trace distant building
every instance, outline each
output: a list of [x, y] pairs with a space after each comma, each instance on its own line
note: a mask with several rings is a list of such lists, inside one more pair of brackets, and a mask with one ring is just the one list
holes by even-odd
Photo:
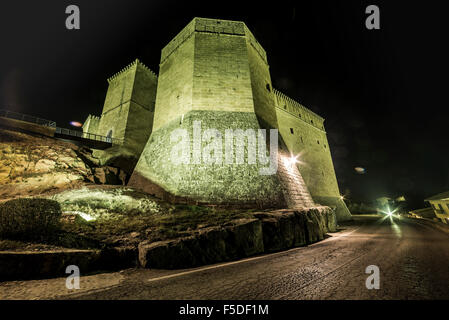
[[436, 216], [444, 223], [449, 224], [449, 191], [444, 192], [425, 199], [425, 201], [430, 203], [433, 209]]
[[435, 215], [435, 213], [433, 209], [433, 207], [429, 207], [425, 208], [417, 209], [409, 211], [409, 215], [416, 218], [425, 218], [434, 220], [438, 220]]

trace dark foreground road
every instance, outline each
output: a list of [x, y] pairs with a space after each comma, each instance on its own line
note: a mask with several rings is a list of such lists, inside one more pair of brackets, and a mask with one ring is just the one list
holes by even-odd
[[[230, 263], [180, 271], [148, 270], [127, 270], [116, 274], [122, 278], [117, 284], [89, 290], [80, 290], [72, 295], [61, 294], [57, 298], [100, 299], [345, 299], [449, 299], [449, 236], [432, 228], [397, 218], [391, 219], [378, 216], [358, 216], [352, 225], [345, 226], [344, 230], [330, 235], [328, 239], [310, 246]], [[369, 275], [364, 272], [368, 265], [377, 265], [380, 270], [380, 289], [368, 290], [364, 284]], [[61, 278], [60, 285], [66, 283]], [[14, 289], [10, 283], [9, 288]]]

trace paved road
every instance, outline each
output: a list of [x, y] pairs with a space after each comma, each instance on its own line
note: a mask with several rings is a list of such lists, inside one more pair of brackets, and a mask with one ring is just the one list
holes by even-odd
[[[109, 286], [99, 286], [95, 289], [81, 290], [71, 295], [60, 295], [59, 298], [102, 299], [346, 299], [449, 299], [449, 235], [426, 226], [396, 218], [392, 219], [375, 216], [356, 216], [354, 224], [345, 226], [343, 231], [331, 234], [328, 239], [307, 247], [297, 248], [284, 252], [247, 259], [236, 262], [180, 271], [148, 270], [126, 270], [116, 274], [121, 280]], [[380, 290], [368, 290], [364, 284], [369, 275], [364, 272], [368, 265], [377, 265], [380, 270]]]

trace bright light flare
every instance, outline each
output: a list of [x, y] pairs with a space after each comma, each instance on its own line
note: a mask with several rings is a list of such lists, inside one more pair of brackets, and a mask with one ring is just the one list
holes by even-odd
[[294, 156], [293, 155], [289, 158], [287, 158], [287, 161], [291, 166], [294, 165], [299, 162], [298, 160], [298, 156], [300, 155]]
[[87, 221], [91, 221], [96, 220], [96, 218], [86, 213], [79, 211], [65, 211], [64, 213], [74, 214], [79, 216], [85, 220]]
[[71, 126], [78, 127], [82, 127], [82, 123], [81, 123], [77, 121], [71, 121], [70, 124]]
[[362, 167], [355, 167], [354, 170], [359, 174], [364, 174], [366, 173], [366, 169]]
[[285, 167], [287, 167], [287, 168], [290, 172], [294, 166], [298, 163], [302, 163], [298, 159], [300, 155], [299, 154], [295, 156], [293, 155], [292, 155], [289, 157], [283, 157], [283, 159], [282, 159], [284, 163]]
[[379, 211], [383, 213], [387, 216], [392, 217], [394, 214], [399, 208], [397, 208], [393, 210], [392, 210], [387, 206], [386, 210], [381, 210]]

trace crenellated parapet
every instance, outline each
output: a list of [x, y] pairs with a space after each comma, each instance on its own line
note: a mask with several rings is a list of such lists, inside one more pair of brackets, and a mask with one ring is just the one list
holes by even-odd
[[297, 118], [302, 120], [311, 125], [321, 130], [324, 130], [324, 118], [323, 118], [293, 99], [289, 97], [283, 93], [274, 88], [273, 89], [273, 93], [275, 97], [276, 107], [292, 115]]
[[147, 71], [150, 75], [156, 79], [157, 79], [157, 75], [150, 69], [138, 59], [136, 59], [131, 63], [109, 78], [107, 79], [108, 83], [112, 83], [111, 82], [121, 78], [121, 77], [129, 72], [129, 71], [134, 70], [138, 67], [140, 67]]
[[221, 35], [225, 35], [246, 36], [248, 41], [256, 50], [265, 62], [267, 64], [267, 56], [265, 51], [245, 24], [245, 23], [239, 21], [223, 20], [219, 19], [199, 18], [195, 18], [184, 28], [162, 49], [160, 62], [161, 64], [183, 43], [192, 36], [195, 32], [210, 33]]
[[261, 57], [263, 61], [267, 64], [268, 64], [267, 56], [266, 52], [257, 40], [252, 33], [247, 27], [248, 26], [244, 25], [245, 31], [245, 33], [247, 37], [247, 39], [251, 46], [255, 47], [254, 48]]
[[97, 132], [100, 121], [100, 117], [95, 115], [89, 114], [84, 123], [82, 127], [83, 131], [84, 132], [94, 134], [98, 133]]

